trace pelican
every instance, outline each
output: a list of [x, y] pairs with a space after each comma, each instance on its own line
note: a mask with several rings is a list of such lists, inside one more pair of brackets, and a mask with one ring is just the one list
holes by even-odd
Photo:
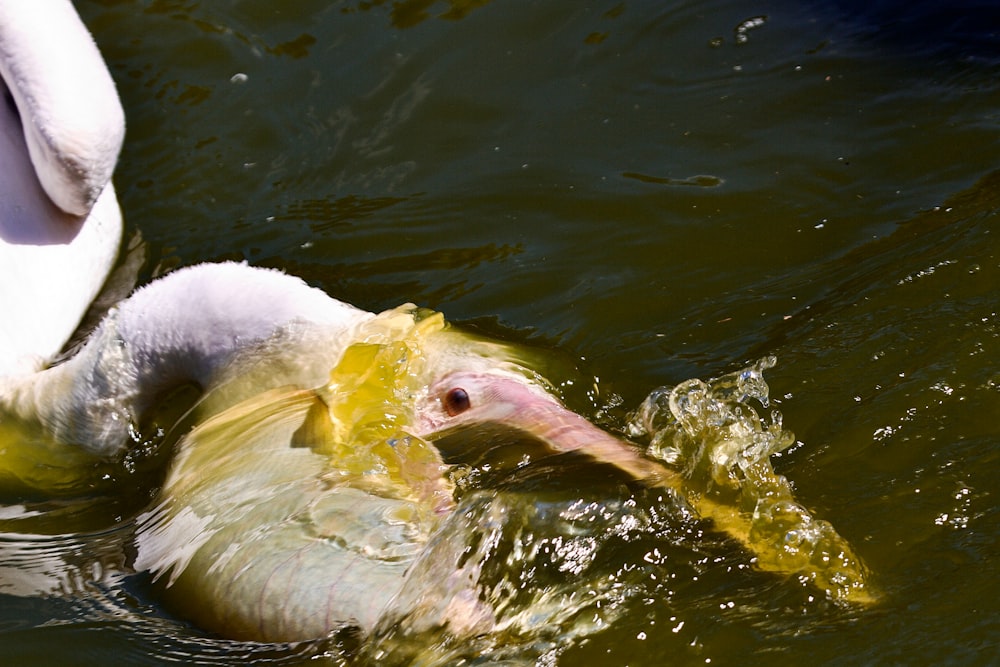
[[[93, 488], [103, 471], [96, 463], [118, 460], [136, 441], [134, 435], [163, 397], [184, 384], [197, 387], [203, 397], [195, 409], [194, 428], [181, 437], [155, 505], [138, 517], [134, 568], [153, 574], [167, 602], [202, 627], [229, 637], [262, 641], [298, 641], [324, 637], [349, 627], [373, 637], [402, 620], [462, 637], [489, 634], [512, 622], [479, 598], [477, 574], [468, 569], [467, 494], [458, 488], [451, 474], [454, 465], [474, 465], [496, 453], [487, 466], [512, 472], [545, 459], [558, 468], [559, 456], [570, 454], [617, 471], [625, 482], [664, 489], [670, 499], [689, 496], [682, 476], [629, 442], [600, 429], [562, 404], [541, 353], [472, 335], [448, 324], [441, 314], [408, 304], [377, 314], [346, 304], [284, 272], [232, 262], [182, 268], [144, 286], [111, 311], [72, 358], [36, 373], [0, 381], [0, 438], [4, 445], [2, 484], [43, 493], [76, 493]], [[755, 473], [785, 509], [817, 529], [824, 558], [788, 559], [778, 532], [755, 536], [747, 509], [716, 502], [707, 494], [693, 494], [693, 509], [754, 552], [761, 568], [798, 575], [840, 600], [869, 602], [863, 567], [848, 545], [824, 522], [813, 521], [760, 465]]]
[[0, 265], [5, 277], [0, 283], [0, 377], [38, 371], [60, 351], [103, 283], [117, 255], [122, 231], [122, 220], [111, 178], [124, 137], [124, 113], [113, 81], [94, 42], [68, 0], [45, 2], [0, 1], [0, 250]]
[[[478, 594], [477, 563], [460, 521], [469, 513], [450, 473], [452, 460], [478, 460], [495, 442], [482, 429], [500, 429], [530, 443], [513, 458], [512, 467], [571, 452], [617, 470], [632, 482], [683, 492], [680, 476], [627, 441], [604, 431], [565, 407], [538, 353], [473, 336], [448, 325], [440, 314], [408, 304], [377, 314], [346, 304], [286, 273], [235, 263], [205, 264], [179, 269], [143, 287], [112, 309], [71, 358], [52, 364], [115, 260], [122, 222], [110, 180], [124, 132], [123, 114], [111, 79], [93, 42], [67, 1], [55, 3], [0, 2], [0, 73], [6, 86], [0, 180], [0, 309], [0, 489], [8, 492], [62, 495], [86, 492], [134, 446], [142, 425], [172, 391], [193, 385], [202, 397], [193, 411], [195, 427], [181, 436], [158, 498], [137, 520], [134, 566], [153, 575], [169, 601], [201, 626], [226, 636], [264, 641], [299, 641], [354, 628], [368, 636], [405, 618], [412, 629], [445, 628], [458, 638], [487, 634], [507, 621]], [[731, 509], [702, 502], [697, 508], [752, 548], [746, 527]], [[849, 548], [838, 546], [848, 582], [845, 596], [864, 589]]]

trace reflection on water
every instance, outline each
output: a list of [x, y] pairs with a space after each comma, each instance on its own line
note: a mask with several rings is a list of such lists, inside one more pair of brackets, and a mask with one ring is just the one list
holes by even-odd
[[[489, 4], [493, 0], [449, 0], [442, 2], [435, 0], [403, 0], [391, 2], [390, 20], [393, 26], [400, 29], [410, 28], [433, 16], [441, 19], [452, 20], [462, 19], [475, 9]], [[365, 0], [357, 5], [357, 10], [366, 11], [386, 4], [386, 0]]]

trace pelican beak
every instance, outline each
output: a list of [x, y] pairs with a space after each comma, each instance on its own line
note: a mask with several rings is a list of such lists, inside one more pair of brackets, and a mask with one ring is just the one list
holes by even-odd
[[[457, 372], [445, 376], [431, 385], [425, 408], [418, 421], [418, 435], [435, 443], [446, 458], [475, 459], [490, 450], [504, 449], [506, 453], [505, 460], [522, 460], [528, 447], [537, 453], [540, 442], [544, 456], [575, 452], [623, 471], [633, 480], [652, 486], [671, 485], [677, 474], [642, 454], [635, 445], [611, 435], [565, 407], [553, 396], [537, 384], [517, 375], [476, 372]], [[469, 451], [480, 446], [484, 451]]]

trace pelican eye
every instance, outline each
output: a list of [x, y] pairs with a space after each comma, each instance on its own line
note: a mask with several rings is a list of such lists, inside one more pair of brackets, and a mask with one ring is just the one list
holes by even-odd
[[443, 400], [445, 410], [449, 416], [455, 416], [468, 410], [471, 406], [469, 395], [463, 388], [455, 387], [448, 391]]

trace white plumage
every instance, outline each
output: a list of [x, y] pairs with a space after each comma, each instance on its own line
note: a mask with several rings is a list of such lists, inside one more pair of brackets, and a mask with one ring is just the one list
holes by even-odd
[[94, 43], [68, 0], [30, 2], [0, 1], [0, 242], [0, 376], [31, 372], [41, 367], [61, 349], [103, 283], [117, 255], [123, 223], [111, 179], [124, 136], [124, 115], [113, 81]]

